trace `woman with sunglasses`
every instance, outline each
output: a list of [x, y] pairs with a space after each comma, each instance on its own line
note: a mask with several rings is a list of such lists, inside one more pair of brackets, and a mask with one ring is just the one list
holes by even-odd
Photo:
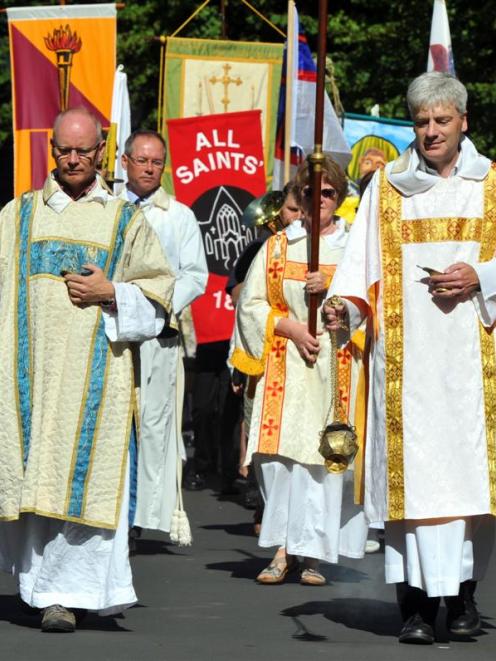
[[[336, 267], [342, 257], [347, 237], [346, 222], [336, 216], [336, 210], [346, 195], [347, 183], [343, 170], [327, 156], [323, 165], [320, 212], [320, 271], [308, 274], [309, 231], [311, 227], [311, 197], [309, 168], [305, 162], [296, 175], [297, 193], [304, 216], [268, 240], [257, 255], [248, 274], [238, 303], [235, 334], [235, 348], [231, 361], [240, 371], [259, 377], [255, 393], [248, 445], [247, 462], [253, 461], [266, 503], [259, 540], [260, 547], [279, 547], [270, 564], [256, 578], [260, 584], [282, 583], [288, 574], [299, 567], [298, 556], [304, 557], [300, 583], [307, 585], [325, 585], [326, 579], [319, 571], [319, 560], [336, 563], [340, 554], [355, 558], [363, 556], [367, 530], [363, 514], [357, 510], [350, 511], [346, 525], [342, 528], [341, 505], [344, 481], [343, 474], [327, 473], [322, 456], [318, 452], [320, 433], [329, 421], [332, 405], [330, 334], [324, 330], [319, 314], [318, 335], [315, 339], [307, 330], [309, 294], [320, 294], [322, 303]], [[351, 418], [353, 357], [346, 346], [339, 351], [339, 382], [342, 389], [342, 403]]]

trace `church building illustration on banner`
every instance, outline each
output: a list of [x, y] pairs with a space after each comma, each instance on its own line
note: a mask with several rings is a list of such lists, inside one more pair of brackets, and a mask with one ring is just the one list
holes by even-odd
[[200, 197], [193, 206], [193, 210], [198, 220], [202, 233], [206, 255], [210, 272], [222, 275], [227, 275], [246, 246], [254, 237], [252, 229], [244, 227], [240, 222], [244, 209], [254, 197], [241, 188], [221, 186], [210, 190]]

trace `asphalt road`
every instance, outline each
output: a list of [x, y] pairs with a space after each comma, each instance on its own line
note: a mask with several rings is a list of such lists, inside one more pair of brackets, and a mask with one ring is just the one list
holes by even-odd
[[74, 634], [40, 634], [38, 617], [25, 615], [19, 609], [14, 579], [0, 574], [0, 659], [21, 661], [301, 661], [316, 659], [358, 661], [392, 660], [406, 661], [455, 660], [465, 661], [494, 660], [496, 652], [496, 634], [493, 623], [496, 617], [496, 560], [492, 561], [489, 574], [477, 593], [486, 633], [469, 642], [450, 642], [444, 626], [444, 609], [440, 610], [436, 645], [426, 647], [399, 645], [396, 638], [400, 623], [396, 607], [393, 588], [383, 584], [383, 553], [370, 554], [363, 560], [345, 560], [338, 566], [322, 566], [330, 585], [323, 587], [300, 586], [295, 575], [282, 586], [260, 586], [252, 580], [270, 559], [270, 551], [259, 549], [252, 533], [251, 514], [234, 499], [221, 499], [211, 490], [184, 494], [194, 536], [193, 547], [177, 548], [163, 535], [148, 532], [139, 542], [133, 561], [135, 584], [140, 603], [117, 618], [102, 618], [90, 613]]

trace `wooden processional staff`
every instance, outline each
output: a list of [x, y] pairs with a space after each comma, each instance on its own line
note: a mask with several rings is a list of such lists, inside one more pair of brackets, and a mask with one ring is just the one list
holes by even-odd
[[[328, 0], [319, 0], [319, 19], [317, 65], [317, 76], [315, 114], [314, 147], [313, 153], [308, 156], [310, 167], [310, 183], [312, 190], [312, 217], [310, 257], [309, 268], [310, 272], [315, 272], [319, 270], [320, 209], [322, 166], [324, 155], [322, 150], [325, 82], [326, 46], [328, 14]], [[316, 337], [317, 313], [320, 300], [320, 294], [309, 294], [309, 309], [308, 328], [310, 333]]]

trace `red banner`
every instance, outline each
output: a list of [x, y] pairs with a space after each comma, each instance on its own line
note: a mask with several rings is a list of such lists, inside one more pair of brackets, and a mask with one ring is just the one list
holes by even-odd
[[196, 117], [167, 120], [174, 186], [176, 197], [193, 210], [200, 225], [210, 274], [205, 294], [191, 305], [198, 344], [226, 340], [231, 337], [234, 321], [234, 311], [230, 298], [224, 291], [228, 275], [237, 259], [246, 246], [254, 237], [253, 230], [242, 225], [240, 221], [244, 208], [255, 198], [263, 194], [266, 190], [261, 127], [261, 111], [254, 110]]

